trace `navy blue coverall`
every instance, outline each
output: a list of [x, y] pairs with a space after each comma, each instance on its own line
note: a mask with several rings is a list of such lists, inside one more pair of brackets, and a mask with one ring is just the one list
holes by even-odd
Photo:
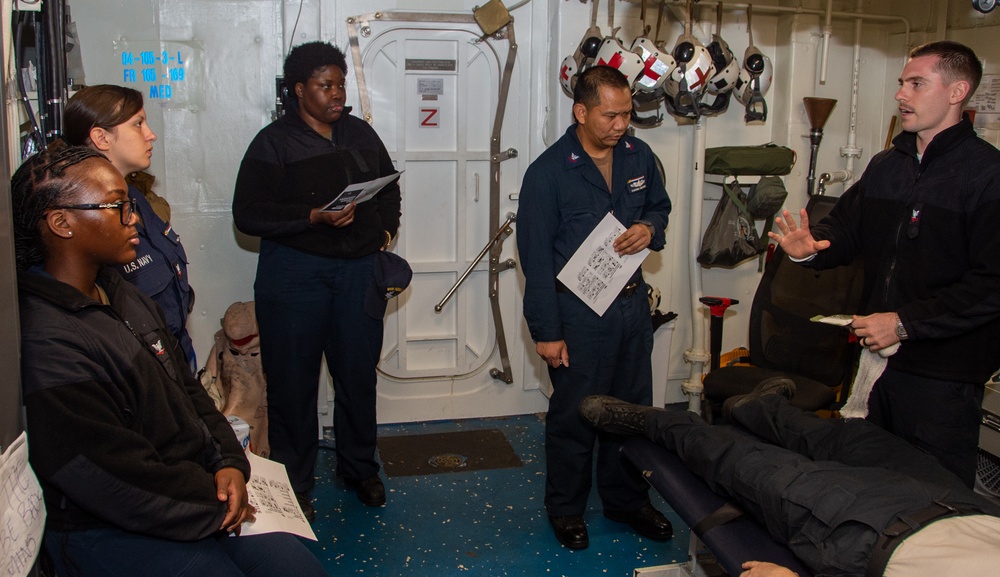
[[524, 315], [534, 342], [566, 341], [570, 366], [548, 369], [553, 388], [546, 420], [547, 479], [545, 504], [550, 517], [583, 514], [591, 486], [594, 442], [598, 441], [598, 489], [606, 511], [634, 511], [649, 502], [646, 483], [626, 472], [618, 456], [619, 441], [600, 437], [579, 418], [577, 407], [585, 396], [597, 394], [611, 395], [634, 403], [651, 404], [653, 332], [641, 269], [628, 283], [638, 282], [638, 288], [630, 295], [620, 295], [602, 317], [595, 314], [586, 304], [559, 284], [555, 276], [604, 216], [611, 212], [626, 227], [640, 221], [654, 227], [649, 249], [662, 250], [671, 205], [652, 151], [644, 142], [626, 134], [613, 149], [612, 188], [610, 192], [602, 174], [585, 151], [572, 124], [561, 139], [540, 155], [527, 169], [520, 194], [517, 218], [519, 260], [525, 276]]
[[168, 328], [178, 341], [193, 372], [197, 371], [197, 363], [192, 341], [186, 328], [186, 322], [192, 302], [192, 291], [189, 285], [186, 254], [178, 236], [169, 223], [165, 222], [154, 212], [153, 207], [137, 187], [129, 185], [129, 196], [134, 199], [140, 222], [137, 226], [140, 242], [136, 249], [136, 258], [131, 262], [121, 266], [119, 270], [124, 278], [136, 286], [159, 305], [163, 311]]

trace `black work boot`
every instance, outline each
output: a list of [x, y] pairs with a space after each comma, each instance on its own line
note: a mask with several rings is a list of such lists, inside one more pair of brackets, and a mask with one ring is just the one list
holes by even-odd
[[351, 488], [355, 490], [360, 501], [367, 506], [376, 507], [383, 506], [386, 502], [386, 493], [383, 483], [377, 474], [371, 477], [360, 480], [347, 480], [346, 484]]
[[585, 398], [580, 402], [579, 411], [582, 418], [599, 430], [622, 435], [643, 435], [647, 414], [659, 410], [653, 407], [629, 403], [610, 396], [593, 395]]
[[741, 395], [737, 395], [729, 398], [724, 401], [722, 407], [722, 413], [724, 418], [730, 421], [732, 420], [732, 412], [737, 408], [759, 398], [770, 395], [781, 395], [788, 399], [792, 397], [795, 391], [796, 387], [795, 383], [787, 377], [778, 376], [766, 379], [762, 381], [749, 393]]
[[655, 541], [666, 541], [673, 537], [673, 529], [671, 524], [660, 511], [648, 503], [639, 509], [632, 511], [622, 511], [604, 510], [604, 516], [613, 521], [627, 524], [638, 534]]

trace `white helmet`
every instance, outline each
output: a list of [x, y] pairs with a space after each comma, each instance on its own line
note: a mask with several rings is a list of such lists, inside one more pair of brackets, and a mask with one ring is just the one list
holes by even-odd
[[618, 39], [612, 36], [604, 39], [595, 58], [594, 66], [608, 66], [616, 69], [624, 75], [631, 86], [643, 73], [645, 68], [643, 60], [639, 55], [625, 48]]
[[763, 97], [768, 91], [772, 81], [773, 69], [770, 59], [754, 46], [750, 45], [744, 55], [742, 68], [734, 89], [734, 94], [738, 101], [745, 105], [746, 109], [746, 122], [766, 120], [767, 112], [767, 106]]
[[752, 95], [751, 79], [759, 79], [758, 89], [761, 95], [766, 94], [771, 84], [773, 73], [773, 67], [770, 59], [754, 46], [747, 48], [743, 61], [743, 65], [741, 69], [734, 89], [738, 100], [745, 105]]
[[707, 80], [714, 75], [714, 68], [711, 57], [706, 48], [694, 38], [689, 36], [682, 36], [674, 48], [673, 55], [676, 61], [676, 65], [666, 83], [666, 92], [673, 97], [683, 90], [699, 94], [707, 88]]
[[559, 72], [559, 81], [565, 93], [572, 97], [575, 84], [576, 77], [580, 67], [572, 54], [563, 59]]
[[709, 79], [707, 92], [722, 93], [732, 91], [739, 77], [741, 67], [727, 43], [720, 36], [715, 34], [711, 43], [705, 48], [711, 56], [716, 73]]
[[698, 101], [707, 88], [709, 79], [714, 75], [715, 71], [711, 56], [706, 48], [694, 36], [684, 35], [678, 39], [673, 52], [677, 64], [665, 84], [666, 100], [668, 110], [679, 116], [696, 118], [700, 115], [698, 109]]
[[564, 58], [560, 66], [559, 77], [560, 84], [567, 95], [572, 98], [577, 76], [591, 66], [602, 42], [599, 28], [593, 26], [585, 32], [574, 54]]
[[661, 51], [647, 36], [640, 36], [634, 40], [631, 46], [631, 50], [639, 55], [645, 67], [633, 85], [634, 90], [646, 92], [653, 92], [660, 89], [676, 66], [676, 61], [667, 51]]

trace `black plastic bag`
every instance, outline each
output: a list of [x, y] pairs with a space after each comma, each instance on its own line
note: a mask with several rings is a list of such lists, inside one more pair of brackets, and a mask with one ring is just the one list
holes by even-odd
[[703, 266], [715, 266], [732, 267], [761, 253], [759, 238], [752, 217], [746, 209], [746, 196], [736, 181], [722, 184], [724, 193], [705, 232], [700, 253], [696, 259]]

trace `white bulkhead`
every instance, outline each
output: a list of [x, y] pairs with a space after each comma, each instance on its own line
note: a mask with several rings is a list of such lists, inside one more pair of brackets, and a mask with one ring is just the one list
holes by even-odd
[[[502, 249], [475, 260], [517, 207], [520, 179], [529, 163], [567, 128], [572, 103], [559, 84], [559, 67], [593, 24], [628, 47], [643, 33], [641, 1], [601, 2], [593, 22], [592, 4], [573, 0], [508, 1], [515, 35], [486, 36], [470, 16], [481, 2], [468, 0], [142, 0], [70, 0], [85, 76], [75, 82], [124, 84], [143, 91], [150, 125], [158, 135], [150, 171], [157, 179], [155, 190], [172, 204], [172, 223], [186, 246], [197, 302], [188, 323], [199, 356], [206, 357], [225, 309], [233, 302], [252, 300], [258, 241], [235, 230], [230, 209], [236, 172], [248, 142], [271, 119], [276, 107], [276, 79], [289, 46], [312, 40], [329, 40], [347, 52], [349, 101], [358, 117], [369, 116], [402, 174], [403, 220], [393, 249], [411, 263], [415, 274], [411, 287], [389, 307], [378, 391], [380, 423], [544, 412], [548, 379], [521, 318], [521, 286], [513, 235], [497, 234]], [[722, 189], [697, 173], [701, 147], [776, 142], [794, 148], [799, 160], [785, 180], [790, 210], [805, 206], [810, 127], [801, 99], [814, 96], [837, 99], [818, 154], [817, 173], [857, 176], [884, 145], [895, 108], [896, 78], [908, 46], [944, 37], [969, 44], [985, 59], [987, 79], [980, 91], [997, 91], [1000, 51], [995, 41], [997, 14], [981, 15], [963, 2], [910, 1], [772, 2], [753, 3], [752, 41], [774, 66], [765, 122], [746, 123], [742, 105], [734, 99], [725, 113], [696, 121], [666, 116], [657, 127], [635, 129], [660, 157], [673, 206], [665, 250], [644, 262], [646, 280], [663, 294], [659, 310], [678, 312], [679, 319], [658, 331], [654, 362], [657, 404], [687, 401], [682, 386], [707, 352], [707, 310], [691, 303], [698, 294], [735, 297], [742, 301], [728, 312], [723, 351], [745, 344], [750, 303], [760, 276], [754, 263], [730, 269], [703, 269], [690, 263]], [[666, 2], [662, 23], [656, 24], [658, 2], [648, 0], [645, 11], [650, 37], [671, 49], [684, 30], [684, 3]], [[746, 4], [723, 1], [721, 34], [738, 58], [749, 45]], [[716, 2], [695, 3], [689, 32], [706, 46], [717, 32]], [[983, 137], [997, 144], [1000, 121], [985, 113], [977, 123]], [[490, 150], [500, 103], [504, 105], [497, 158]], [[490, 292], [497, 291], [500, 323], [492, 313]], [[504, 100], [503, 74], [510, 58], [514, 59]], [[844, 182], [826, 184], [827, 194], [841, 194]], [[498, 186], [490, 187], [496, 163], [500, 165]]]

